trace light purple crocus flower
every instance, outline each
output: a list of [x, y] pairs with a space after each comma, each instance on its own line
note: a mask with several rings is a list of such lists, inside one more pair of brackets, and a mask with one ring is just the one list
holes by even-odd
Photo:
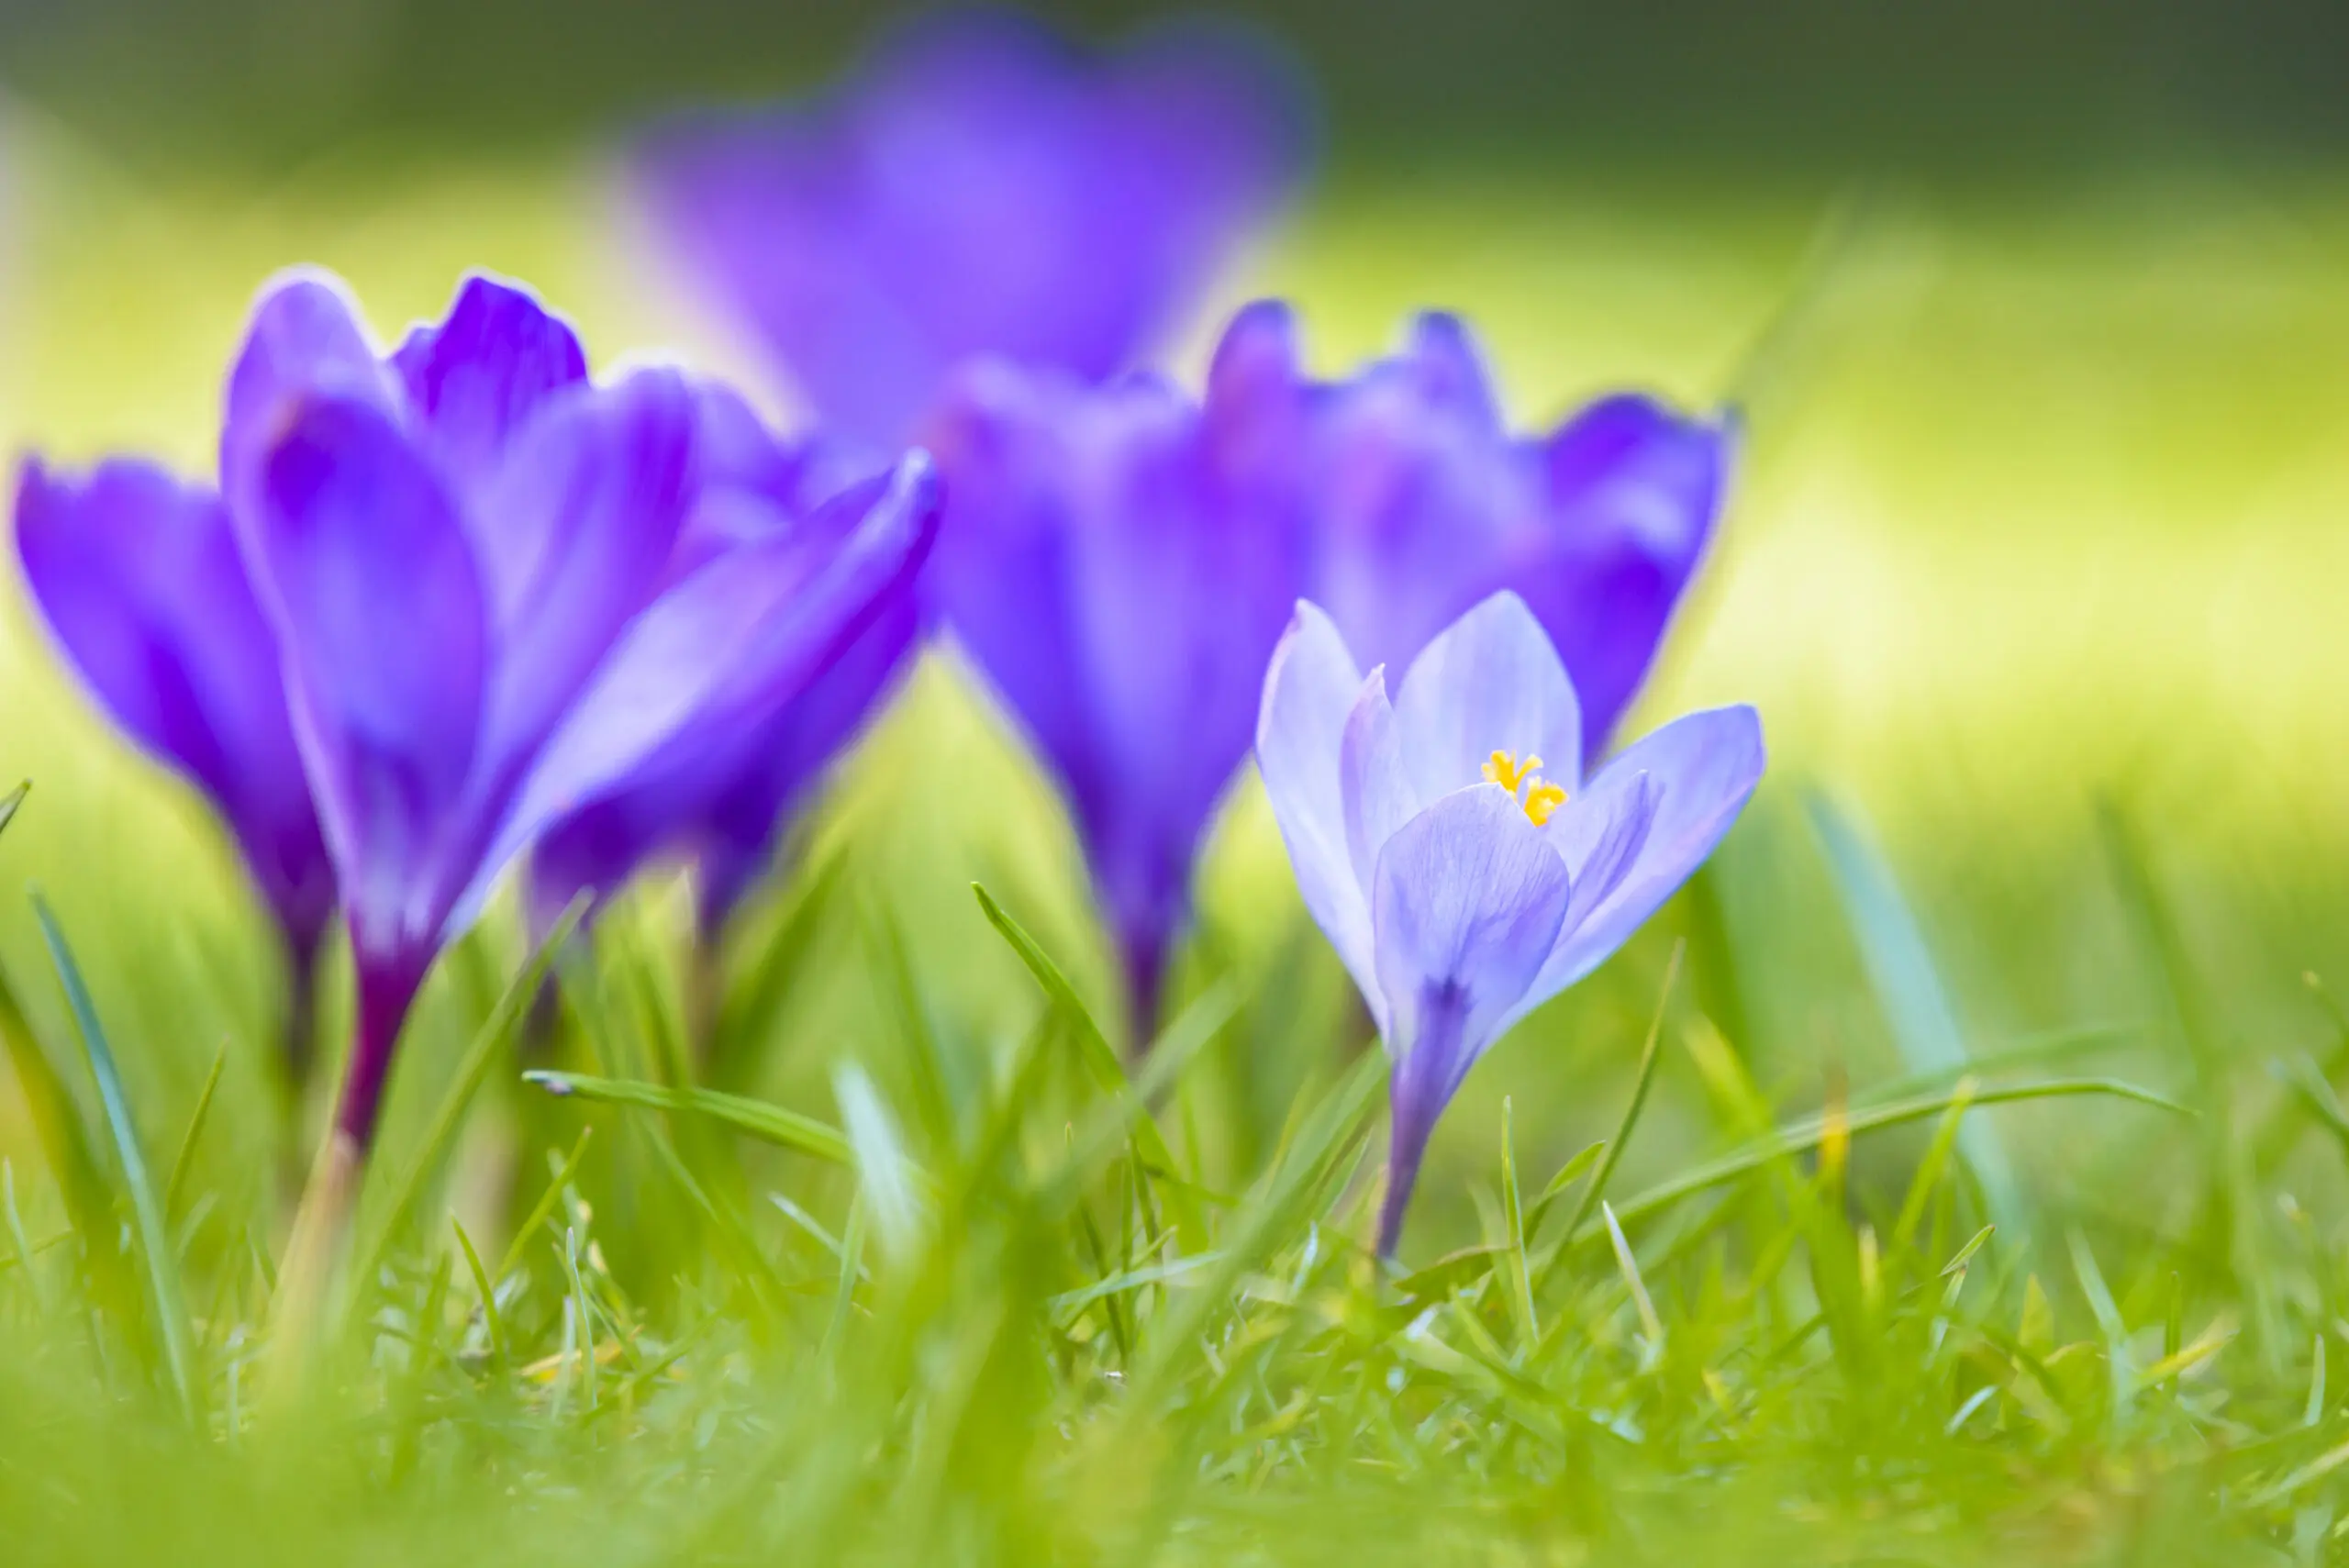
[[14, 506], [17, 544], [32, 597], [61, 650], [111, 718], [137, 743], [198, 785], [219, 810], [283, 938], [289, 964], [288, 1065], [298, 1078], [306, 1066], [312, 972], [334, 899], [334, 876], [306, 783], [278, 672], [275, 645], [246, 574], [226, 507], [210, 486], [184, 483], [143, 460], [114, 459], [78, 478], [56, 473], [36, 459], [23, 468]]
[[1133, 1039], [1147, 1041], [1154, 1026], [1169, 952], [1188, 912], [1191, 866], [1213, 810], [1246, 754], [1261, 678], [1297, 595], [1297, 539], [1268, 521], [1245, 483], [1248, 430], [1225, 421], [1212, 391], [1204, 406], [1160, 379], [1135, 378], [1101, 389], [996, 362], [970, 371], [928, 434], [945, 486], [946, 508], [930, 581], [955, 639], [1030, 741], [1069, 805], [1124, 972]]
[[1629, 747], [1584, 783], [1582, 706], [1557, 651], [1523, 599], [1502, 592], [1476, 606], [1420, 651], [1390, 700], [1383, 666], [1364, 677], [1330, 617], [1302, 603], [1266, 673], [1255, 746], [1260, 769], [1306, 904], [1354, 978], [1393, 1059], [1391, 1153], [1377, 1245], [1382, 1256], [1393, 1252], [1423, 1153], [1437, 1119], [1480, 1054], [1526, 1015], [1591, 972], [1643, 924], [1712, 851], [1757, 785], [1765, 761], [1758, 715], [1742, 706], [1687, 715]]
[[1599, 755], [1647, 673], [1675, 607], [1702, 557], [1719, 514], [1734, 439], [1728, 418], [1687, 418], [1649, 397], [1621, 394], [1590, 404], [1542, 436], [1512, 436], [1468, 329], [1448, 314], [1419, 316], [1402, 350], [1332, 383], [1305, 376], [1292, 312], [1268, 301], [1241, 312], [1224, 339], [1224, 397], [1260, 434], [1258, 491], [1291, 508], [1311, 551], [1302, 592], [1328, 613], [1363, 660], [1400, 669], [1445, 626], [1490, 594], [1507, 588], [1524, 599], [1556, 646], [1581, 696], [1583, 755]]
[[335, 1127], [351, 1157], [368, 1145], [396, 1038], [417, 987], [440, 947], [468, 924], [504, 866], [548, 825], [596, 798], [714, 716], [747, 726], [763, 722], [827, 664], [927, 537], [927, 463], [904, 463], [850, 527], [736, 541], [691, 534], [701, 395], [682, 373], [655, 367], [595, 384], [572, 330], [523, 290], [480, 277], [467, 281], [443, 323], [419, 328], [389, 357], [378, 353], [345, 290], [328, 277], [305, 272], [265, 291], [230, 380], [221, 449], [223, 489], [250, 579], [274, 633], [293, 725], [351, 932], [357, 984], [355, 1033]]
[[[695, 864], [702, 940], [715, 941], [727, 917], [771, 860], [775, 838], [834, 760], [890, 694], [907, 665], [925, 623], [916, 589], [934, 503], [933, 487], [923, 485], [911, 499], [924, 510], [923, 548], [907, 553], [845, 625], [845, 639], [821, 670], [776, 704], [761, 692], [758, 716], [713, 706], [624, 775], [547, 828], [531, 853], [529, 886], [533, 926], [543, 931], [583, 893], [596, 908], [657, 854], [689, 856]], [[781, 440], [740, 397], [721, 387], [700, 388], [693, 501], [677, 551], [681, 563], [754, 544], [796, 539], [810, 550], [836, 550], [891, 492], [891, 474], [854, 475], [852, 461], [821, 440]]]
[[988, 353], [1097, 381], [1133, 365], [1196, 302], [1235, 247], [1279, 206], [1302, 167], [1300, 121], [1293, 85], [1259, 53], [1228, 38], [1163, 34], [1106, 58], [1088, 57], [1024, 17], [982, 11], [930, 19], [897, 36], [836, 92], [751, 118], [688, 120], [653, 137], [640, 152], [638, 180], [655, 229], [697, 283], [750, 328], [826, 429], [879, 450], [901, 446], [953, 366]]

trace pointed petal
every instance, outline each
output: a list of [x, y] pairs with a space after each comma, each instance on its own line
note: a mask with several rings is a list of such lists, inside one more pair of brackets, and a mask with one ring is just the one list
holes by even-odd
[[700, 736], [744, 733], [769, 721], [821, 673], [868, 622], [889, 588], [919, 565], [936, 528], [935, 486], [927, 461], [916, 452], [882, 478], [840, 500], [863, 511], [863, 520], [843, 545], [815, 529], [733, 550], [668, 591], [632, 621], [540, 753], [450, 923], [461, 927], [508, 861], [554, 820], [626, 784], [640, 769], [667, 764], [672, 742], [690, 751]]
[[674, 372], [647, 370], [612, 386], [567, 395], [531, 424], [508, 453], [470, 518], [500, 650], [490, 695], [486, 749], [495, 766], [520, 758], [536, 745], [605, 657], [620, 630], [657, 593], [689, 506], [695, 405], [686, 382]]
[[476, 751], [489, 633], [473, 555], [452, 504], [427, 462], [381, 412], [363, 403], [317, 400], [301, 406], [261, 467], [258, 510], [239, 521], [246, 564], [277, 629], [295, 727], [351, 922], [362, 940], [412, 943], [422, 936], [406, 906], [429, 868]]
[[[1750, 706], [1735, 706], [1689, 714], [1631, 746], [1594, 779], [1588, 789], [1559, 809], [1546, 829], [1551, 843], [1577, 876], [1613, 881], [1612, 887], [1586, 910], [1579, 907], [1519, 1010], [1520, 1016], [1586, 975], [1627, 940], [1707, 858], [1736, 819], [1762, 777], [1765, 758], [1759, 717]], [[1627, 836], [1637, 840], [1628, 865], [1609, 868]]]
[[1547, 633], [1517, 595], [1504, 592], [1480, 602], [1427, 646], [1406, 674], [1396, 706], [1405, 756], [1420, 796], [1429, 800], [1478, 781], [1493, 751], [1511, 751], [1521, 764], [1530, 755], [1542, 758], [1542, 773], [1571, 785], [1580, 778], [1582, 722], [1575, 688]]
[[1572, 887], [1566, 866], [1508, 792], [1497, 785], [1477, 785], [1440, 798], [1392, 836], [1379, 858], [1373, 897], [1378, 980], [1393, 1011], [1390, 1048], [1405, 1062], [1443, 1011], [1457, 1008], [1458, 1025], [1439, 1031], [1450, 1059], [1412, 1068], [1409, 1077], [1441, 1102], [1447, 1099], [1475, 1058], [1494, 1040], [1553, 949]]
[[31, 594], [66, 656], [123, 730], [204, 788], [227, 819], [261, 891], [295, 947], [305, 955], [315, 945], [333, 903], [332, 879], [287, 713], [273, 639], [248, 584], [224, 506], [209, 489], [184, 484], [144, 462], [112, 461], [79, 481], [52, 476], [37, 462], [26, 465], [15, 512], [17, 544]]
[[1397, 830], [1420, 810], [1422, 805], [1405, 765], [1398, 726], [1386, 693], [1383, 669], [1372, 672], [1347, 720], [1341, 749], [1341, 782], [1349, 855], [1354, 877], [1366, 897], [1373, 885], [1378, 853]]
[[228, 381], [220, 451], [220, 483], [233, 507], [256, 506], [260, 465], [284, 435], [302, 403], [322, 397], [369, 405], [395, 422], [400, 418], [400, 390], [380, 360], [355, 299], [340, 279], [320, 269], [298, 268], [281, 274], [263, 286]]
[[1377, 985], [1366, 884], [1353, 873], [1348, 848], [1340, 757], [1350, 713], [1364, 682], [1335, 628], [1317, 607], [1302, 601], [1267, 667], [1256, 733], [1255, 753], [1267, 797], [1282, 834], [1306, 907], [1343, 960], [1383, 1032], [1386, 1011]]
[[1533, 551], [1513, 564], [1510, 576], [1554, 639], [1582, 699], [1586, 756], [1597, 757], [1644, 679], [1676, 607], [1702, 559], [1718, 518], [1733, 447], [1733, 432], [1725, 420], [1687, 419], [1652, 399], [1625, 395], [1597, 402], [1563, 427], [1543, 447], [1548, 517]]
[[410, 406], [461, 487], [469, 490], [490, 477], [507, 441], [555, 394], [586, 381], [587, 368], [582, 347], [567, 321], [550, 312], [526, 289], [477, 272], [464, 279], [443, 321], [414, 327], [392, 360], [405, 384]]
[[1497, 437], [1500, 434], [1500, 414], [1488, 373], [1470, 330], [1460, 317], [1448, 312], [1424, 312], [1415, 320], [1404, 359], [1422, 398], [1432, 407], [1444, 410]]

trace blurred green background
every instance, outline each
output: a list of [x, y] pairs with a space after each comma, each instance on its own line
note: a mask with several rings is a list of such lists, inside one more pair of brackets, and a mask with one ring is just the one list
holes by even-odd
[[[1283, 0], [1252, 14], [1319, 85], [1324, 161], [1309, 197], [1231, 279], [1174, 357], [1192, 373], [1225, 307], [1260, 292], [1296, 297], [1326, 370], [1381, 350], [1419, 306], [1461, 309], [1478, 328], [1524, 424], [1623, 384], [1744, 406], [1751, 436], [1719, 549], [1633, 728], [1703, 701], [1756, 702], [1773, 743], [1773, 775], [1703, 889], [1586, 986], [1495, 1051], [1453, 1114], [1419, 1223], [1464, 1227], [1506, 1091], [1543, 1169], [1610, 1122], [1675, 929], [1698, 934], [1699, 995], [1776, 1093], [1813, 1104], [1829, 1072], [1881, 1077], [1898, 1056], [1809, 825], [1814, 789], [1866, 821], [1915, 908], [1969, 1042], [1982, 1051], [2090, 1024], [2123, 1026], [2108, 1055], [2173, 1086], [2178, 1018], [2247, 1057], [2306, 1049], [2329, 1029], [2302, 974], [2349, 976], [2349, 704], [2342, 699], [2349, 539], [2349, 11], [2330, 5], [1687, 4], [1651, 7]], [[256, 284], [277, 266], [317, 261], [351, 279], [383, 333], [440, 307], [466, 267], [521, 276], [577, 318], [598, 359], [667, 350], [756, 378], [756, 365], [667, 279], [617, 194], [612, 154], [635, 117], [706, 95], [747, 97], [819, 81], [877, 22], [849, 6], [301, 0], [14, 0], [1, 8], [0, 435], [75, 461], [124, 446], [206, 465], [223, 371]], [[232, 1192], [266, 1180], [275, 959], [201, 805], [120, 746], [65, 685], [15, 595], [0, 652], [0, 771], [35, 780], [33, 805], [0, 849], [0, 876], [50, 891], [113, 1022], [142, 1116], [168, 1140], [225, 1039], [235, 1135], [209, 1140], [207, 1178]], [[963, 891], [984, 879], [1102, 996], [1109, 994], [1073, 848], [1041, 784], [951, 669], [933, 663], [856, 762], [810, 837], [906, 928], [932, 1000], [974, 1052], [1019, 1028], [1036, 1003]], [[1301, 918], [1269, 818], [1245, 784], [1205, 871], [1208, 957], [1300, 997], [1226, 1046], [1235, 1094], [1269, 1137], [1298, 1081], [1345, 1048], [1341, 974]], [[879, 1029], [859, 923], [830, 926], [770, 1024], [759, 1087], [820, 1097], [826, 1061]], [[2018, 1111], [2018, 1158], [2054, 1198], [2091, 1209], [2136, 1204], [2103, 1158], [2157, 1170], [2128, 1110]], [[395, 1119], [482, 1007], [483, 961], [515, 962], [509, 919], [450, 966], [421, 1013]], [[2156, 975], [2114, 885], [2113, 823], [2138, 840], [2186, 944], [2182, 987]], [[1671, 1164], [1674, 1092], [1693, 1072], [1678, 1055], [1631, 1169]], [[42, 973], [23, 900], [0, 896], [0, 955], [20, 977]], [[641, 901], [647, 930], [674, 934], [679, 906], [656, 886]], [[1109, 36], [1142, 13], [1120, 5], [1062, 18]]]

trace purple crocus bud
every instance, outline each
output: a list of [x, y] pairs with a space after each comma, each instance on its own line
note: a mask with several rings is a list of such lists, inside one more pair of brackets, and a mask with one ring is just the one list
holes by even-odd
[[897, 37], [835, 93], [748, 119], [685, 121], [653, 138], [640, 154], [640, 183], [655, 228], [702, 287], [750, 327], [826, 428], [878, 450], [900, 447], [953, 366], [989, 353], [1097, 381], [1131, 365], [1193, 306], [1238, 242], [1278, 207], [1302, 167], [1302, 124], [1293, 83], [1256, 51], [1228, 39], [1166, 34], [1104, 59], [1083, 55], [1031, 22], [998, 13], [966, 13], [922, 23]]
[[14, 506], [17, 544], [32, 597], [66, 658], [117, 725], [142, 748], [194, 782], [218, 809], [283, 936], [293, 978], [290, 1040], [297, 1054], [306, 1045], [311, 968], [334, 901], [334, 878], [306, 783], [278, 672], [275, 647], [239, 558], [227, 508], [210, 488], [181, 482], [145, 462], [117, 458], [80, 477], [62, 477], [34, 460], [23, 468]]
[[1268, 522], [1234, 462], [1233, 441], [1246, 436], [1163, 381], [1138, 378], [1099, 389], [995, 362], [968, 373], [930, 433], [945, 489], [946, 509], [930, 581], [956, 641], [1026, 735], [1068, 802], [1124, 972], [1135, 1039], [1150, 1038], [1169, 951], [1187, 913], [1191, 865], [1211, 813], [1246, 754], [1260, 680], [1297, 591], [1294, 538]]
[[1689, 419], [1644, 396], [1617, 395], [1591, 404], [1545, 436], [1511, 436], [1467, 328], [1450, 315], [1422, 315], [1402, 350], [1333, 384], [1305, 377], [1289, 309], [1267, 301], [1240, 313], [1220, 351], [1233, 386], [1226, 400], [1247, 403], [1256, 426], [1283, 432], [1264, 444], [1263, 487], [1283, 489], [1314, 550], [1305, 593], [1324, 608], [1364, 660], [1400, 668], [1443, 627], [1490, 594], [1507, 588], [1523, 598], [1554, 642], [1582, 697], [1584, 753], [1599, 754], [1648, 671], [1677, 603], [1700, 561], [1719, 514], [1734, 436], [1728, 418]]
[[[599, 906], [656, 853], [689, 854], [696, 862], [702, 936], [714, 941], [729, 912], [765, 867], [778, 832], [829, 765], [895, 688], [918, 639], [924, 617], [914, 589], [926, 546], [901, 558], [896, 571], [846, 622], [844, 641], [822, 668], [790, 673], [793, 688], [762, 695], [763, 721], [714, 706], [596, 797], [548, 828], [530, 855], [529, 900], [534, 924], [546, 929], [580, 893]], [[839, 454], [818, 443], [779, 440], [740, 397], [719, 387], [701, 387], [695, 496], [677, 554], [681, 567], [757, 543], [796, 540], [810, 551], [836, 550], [880, 508], [912, 506], [935, 512], [935, 486], [885, 473], [845, 482]]]
[[1623, 751], [1585, 784], [1581, 775], [1585, 719], [1565, 664], [1524, 600], [1504, 592], [1479, 603], [1419, 652], [1390, 701], [1383, 666], [1364, 679], [1336, 627], [1316, 606], [1301, 603], [1264, 678], [1256, 758], [1307, 906], [1353, 974], [1393, 1059], [1391, 1161], [1377, 1248], [1392, 1254], [1427, 1142], [1438, 1118], [1481, 1052], [1527, 1014], [1595, 969], [1644, 923], [1710, 853], [1756, 787], [1765, 762], [1758, 715], [1742, 706], [1687, 715]]
[[834, 529], [713, 543], [690, 539], [700, 425], [696, 386], [674, 370], [644, 369], [604, 385], [589, 382], [571, 330], [523, 290], [478, 277], [466, 283], [445, 322], [416, 332], [395, 356], [378, 355], [346, 293], [327, 277], [299, 273], [265, 291], [231, 379], [220, 460], [229, 514], [256, 595], [274, 633], [294, 727], [351, 933], [357, 983], [355, 1035], [334, 1128], [345, 1169], [366, 1150], [399, 1028], [435, 954], [470, 921], [504, 866], [551, 823], [601, 797], [688, 731], [713, 722], [761, 725], [851, 639], [927, 537], [926, 463], [909, 459], [885, 484], [894, 499]]

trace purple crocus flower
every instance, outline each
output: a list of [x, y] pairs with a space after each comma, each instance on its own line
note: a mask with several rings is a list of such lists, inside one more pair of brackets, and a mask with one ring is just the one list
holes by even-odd
[[893, 473], [852, 524], [738, 541], [697, 536], [692, 528], [703, 394], [678, 372], [652, 368], [594, 384], [572, 330], [523, 290], [479, 277], [466, 282], [444, 322], [418, 328], [388, 359], [377, 352], [346, 293], [329, 278], [298, 273], [264, 292], [230, 382], [220, 462], [228, 508], [258, 599], [273, 630], [295, 732], [332, 863], [355, 957], [358, 1018], [335, 1129], [346, 1168], [364, 1153], [399, 1029], [434, 955], [469, 922], [502, 868], [548, 825], [602, 795], [714, 716], [746, 726], [763, 723], [829, 663], [927, 537], [927, 463], [913, 458]]
[[[729, 913], [766, 865], [777, 833], [828, 767], [894, 688], [919, 639], [924, 618], [915, 590], [924, 549], [909, 552], [846, 625], [846, 639], [824, 667], [780, 703], [761, 702], [762, 717], [712, 707], [602, 791], [547, 828], [530, 855], [529, 901], [534, 927], [544, 930], [583, 892], [597, 906], [656, 853], [691, 855], [696, 869], [703, 940], [715, 940]], [[795, 539], [812, 550], [836, 550], [892, 493], [889, 473], [851, 478], [844, 456], [820, 441], [781, 441], [739, 395], [714, 386], [700, 389], [693, 504], [678, 546], [679, 560], [688, 562], [758, 543]], [[935, 509], [931, 486], [911, 494], [925, 514]]]
[[1165, 35], [1104, 59], [1088, 58], [1024, 18], [984, 11], [930, 20], [897, 37], [836, 93], [751, 118], [686, 122], [653, 138], [640, 158], [640, 183], [655, 227], [700, 284], [750, 327], [826, 428], [880, 450], [900, 446], [954, 365], [991, 353], [1097, 381], [1130, 365], [1190, 308], [1237, 243], [1277, 206], [1301, 167], [1300, 119], [1292, 85], [1258, 54], [1228, 39]]
[[1302, 603], [1266, 673], [1256, 740], [1257, 760], [1306, 904], [1352, 973], [1393, 1058], [1391, 1153], [1377, 1249], [1391, 1255], [1434, 1123], [1480, 1054], [1526, 1014], [1590, 973], [1646, 921], [1709, 854], [1756, 787], [1765, 761], [1758, 716], [1742, 706], [1687, 715], [1631, 746], [1583, 783], [1584, 714], [1564, 662], [1524, 599], [1503, 592], [1476, 606], [1419, 652], [1390, 702], [1383, 666], [1364, 678], [1334, 624], [1314, 605]]
[[1282, 496], [1311, 546], [1304, 594], [1322, 606], [1365, 661], [1400, 668], [1442, 628], [1491, 593], [1508, 588], [1526, 601], [1558, 649], [1582, 698], [1582, 754], [1600, 754], [1651, 665], [1674, 609], [1701, 559], [1720, 510], [1733, 439], [1728, 418], [1687, 419], [1648, 397], [1617, 395], [1589, 405], [1543, 437], [1511, 436], [1467, 328], [1450, 315], [1421, 315], [1401, 351], [1331, 384], [1304, 376], [1291, 311], [1269, 301], [1241, 311], [1225, 337], [1226, 397], [1261, 434], [1259, 491]]
[[1191, 864], [1212, 811], [1246, 754], [1261, 677], [1297, 595], [1296, 539], [1266, 520], [1239, 461], [1251, 434], [1224, 421], [1212, 393], [1205, 406], [1157, 378], [1135, 378], [1101, 389], [996, 362], [969, 372], [930, 432], [946, 492], [946, 511], [930, 582], [957, 642], [1031, 743], [1069, 804], [1122, 965], [1135, 1040], [1150, 1038], [1169, 951], [1187, 912]]
[[275, 645], [247, 577], [225, 506], [210, 487], [184, 483], [141, 460], [115, 459], [77, 478], [56, 474], [36, 459], [24, 466], [14, 506], [17, 543], [32, 597], [62, 652], [116, 724], [144, 749], [193, 781], [220, 811], [284, 939], [290, 970], [289, 1066], [298, 1075], [306, 1066], [312, 968], [334, 901], [334, 877], [306, 784], [277, 667]]

